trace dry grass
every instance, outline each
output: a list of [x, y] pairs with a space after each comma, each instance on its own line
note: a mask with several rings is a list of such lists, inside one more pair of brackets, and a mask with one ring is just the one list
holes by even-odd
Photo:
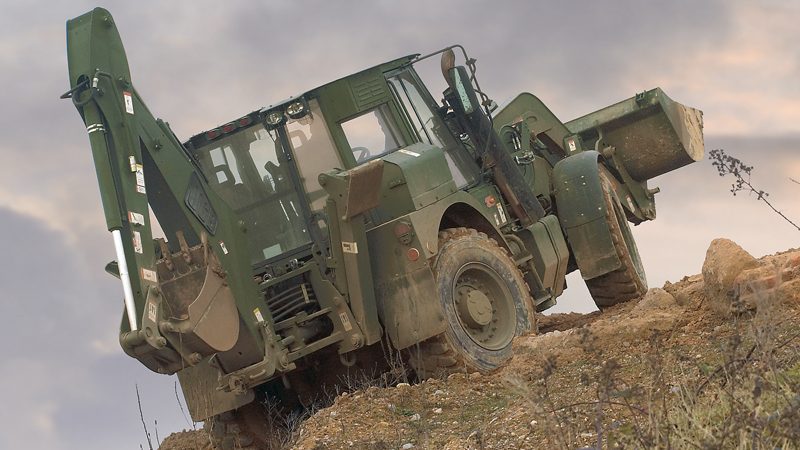
[[688, 277], [664, 288], [681, 301], [669, 310], [642, 311], [634, 301], [598, 314], [557, 318], [545, 329], [558, 330], [544, 335], [519, 338], [515, 345], [515, 357], [509, 366], [491, 375], [457, 374], [412, 385], [394, 385], [407, 379], [401, 359], [388, 374], [355, 373], [340, 380], [340, 389], [330, 393], [313, 415], [288, 418], [286, 448], [310, 449], [397, 449], [412, 443], [415, 449], [459, 449], [694, 448], [711, 449], [744, 448], [797, 448], [800, 437], [800, 276], [790, 284], [765, 290], [758, 286], [746, 291], [759, 294], [732, 316], [721, 316], [712, 311], [704, 293], [702, 276]]

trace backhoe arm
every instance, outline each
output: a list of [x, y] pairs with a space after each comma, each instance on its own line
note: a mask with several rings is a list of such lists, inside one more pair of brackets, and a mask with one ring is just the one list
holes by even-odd
[[[252, 364], [263, 360], [273, 371], [279, 354], [269, 348], [275, 345], [271, 318], [252, 279], [245, 232], [236, 215], [210, 188], [198, 165], [162, 120], [154, 118], [133, 87], [123, 46], [111, 15], [105, 9], [97, 9], [67, 22], [67, 44], [71, 90], [65, 96], [71, 97], [86, 125], [91, 145], [107, 227], [114, 237], [120, 277], [124, 288], [127, 323], [123, 321], [120, 340], [125, 351], [154, 371], [171, 373], [207, 360], [210, 356], [246, 347], [251, 350], [236, 365]], [[152, 209], [170, 242], [159, 240], [154, 246], [148, 206]]]

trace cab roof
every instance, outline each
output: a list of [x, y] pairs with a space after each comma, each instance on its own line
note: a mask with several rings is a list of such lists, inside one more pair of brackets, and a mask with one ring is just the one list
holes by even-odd
[[250, 117], [260, 116], [268, 111], [284, 105], [299, 98], [310, 96], [314, 93], [327, 87], [346, 79], [357, 77], [365, 73], [378, 69], [382, 72], [390, 71], [406, 65], [410, 63], [421, 54], [412, 54], [372, 66], [362, 70], [337, 79], [277, 102], [253, 111], [240, 118], [226, 124], [222, 124], [217, 127], [196, 134], [189, 138], [188, 142], [193, 141], [197, 138], [203, 136], [212, 131], [229, 124], [235, 123], [239, 120]]

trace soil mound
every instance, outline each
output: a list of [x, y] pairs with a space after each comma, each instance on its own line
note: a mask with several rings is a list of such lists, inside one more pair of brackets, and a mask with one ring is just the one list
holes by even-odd
[[[737, 442], [754, 442], [756, 446], [788, 448], [800, 441], [800, 331], [800, 250], [791, 250], [756, 260], [732, 241], [719, 238], [711, 243], [701, 273], [649, 290], [643, 297], [591, 314], [557, 314], [539, 317], [539, 335], [522, 336], [515, 340], [515, 356], [509, 365], [491, 375], [461, 373], [416, 384], [382, 388], [370, 387], [336, 397], [334, 405], [318, 411], [295, 429], [293, 448], [309, 450], [347, 448], [370, 449], [459, 449], [644, 447], [735, 447]], [[178, 433], [167, 438], [160, 448], [170, 450], [209, 449], [202, 431]]]

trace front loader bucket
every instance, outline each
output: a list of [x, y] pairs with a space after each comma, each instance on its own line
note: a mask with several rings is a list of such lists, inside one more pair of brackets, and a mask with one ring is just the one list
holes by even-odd
[[613, 146], [617, 157], [634, 180], [641, 182], [702, 159], [704, 151], [702, 128], [702, 112], [671, 100], [659, 87], [571, 121], [565, 124], [571, 133], [577, 134], [588, 148], [594, 147], [600, 151], [609, 146]]

